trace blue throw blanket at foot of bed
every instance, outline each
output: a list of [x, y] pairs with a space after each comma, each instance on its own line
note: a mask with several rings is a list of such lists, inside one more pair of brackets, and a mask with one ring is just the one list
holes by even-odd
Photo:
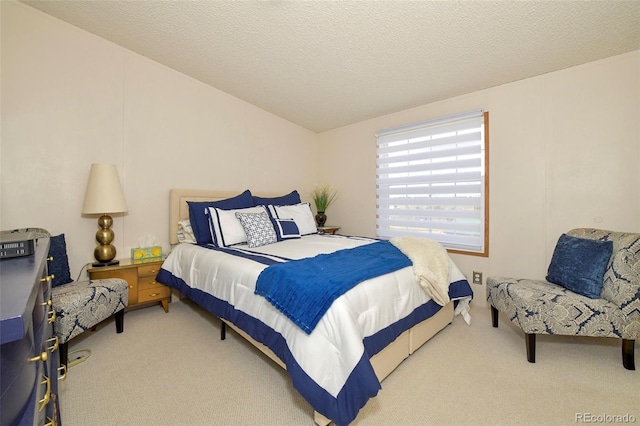
[[325, 313], [336, 299], [362, 281], [392, 272], [413, 265], [408, 257], [388, 241], [379, 241], [370, 244], [303, 259], [270, 265], [262, 271], [258, 278], [255, 293], [264, 297], [274, 306], [309, 335]]

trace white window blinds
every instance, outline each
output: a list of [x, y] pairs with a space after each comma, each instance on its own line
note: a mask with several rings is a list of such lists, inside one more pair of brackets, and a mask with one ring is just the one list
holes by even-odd
[[479, 110], [377, 132], [377, 235], [382, 238], [406, 235], [422, 236], [436, 240], [449, 249], [480, 253], [485, 251], [485, 125], [483, 110]]

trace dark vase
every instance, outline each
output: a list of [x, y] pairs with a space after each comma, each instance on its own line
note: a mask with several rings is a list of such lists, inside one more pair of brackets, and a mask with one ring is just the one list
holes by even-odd
[[324, 212], [318, 212], [315, 217], [316, 222], [318, 227], [322, 227], [325, 225], [327, 218], [327, 217]]

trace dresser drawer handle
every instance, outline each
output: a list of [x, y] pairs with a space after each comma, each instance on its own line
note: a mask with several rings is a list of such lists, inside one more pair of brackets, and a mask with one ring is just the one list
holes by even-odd
[[47, 348], [51, 353], [52, 353], [57, 350], [58, 350], [59, 346], [59, 341], [57, 336], [55, 336], [52, 338], [47, 340], [48, 344], [49, 343], [53, 342], [53, 345]]
[[58, 381], [65, 381], [67, 377], [67, 367], [66, 365], [62, 365], [57, 369], [58, 373]]
[[42, 385], [46, 385], [47, 389], [45, 394], [42, 400], [39, 400], [40, 406], [38, 410], [39, 412], [43, 410], [49, 402], [51, 397], [51, 382], [49, 377], [43, 375], [43, 381], [39, 383]]
[[30, 358], [29, 357], [27, 361], [30, 363], [40, 361], [46, 362], [48, 359], [48, 355], [46, 351], [44, 352], [43, 352], [38, 356]]
[[153, 293], [148, 296], [153, 297], [160, 295], [160, 293]]
[[56, 313], [55, 309], [52, 308], [51, 310], [47, 312], [47, 316], [48, 318], [47, 322], [50, 323], [54, 323], [56, 319]]
[[41, 278], [40, 282], [49, 282], [54, 278], [55, 278], [54, 274], [52, 274], [45, 277]]

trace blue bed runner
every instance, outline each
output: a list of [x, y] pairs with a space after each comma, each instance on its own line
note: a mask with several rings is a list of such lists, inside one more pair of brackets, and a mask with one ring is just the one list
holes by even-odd
[[325, 313], [336, 299], [362, 281], [401, 269], [413, 265], [408, 257], [388, 241], [380, 241], [353, 248], [340, 250], [332, 253], [281, 263], [272, 264], [263, 270], [258, 277], [255, 293], [264, 297], [275, 307], [309, 335]]

